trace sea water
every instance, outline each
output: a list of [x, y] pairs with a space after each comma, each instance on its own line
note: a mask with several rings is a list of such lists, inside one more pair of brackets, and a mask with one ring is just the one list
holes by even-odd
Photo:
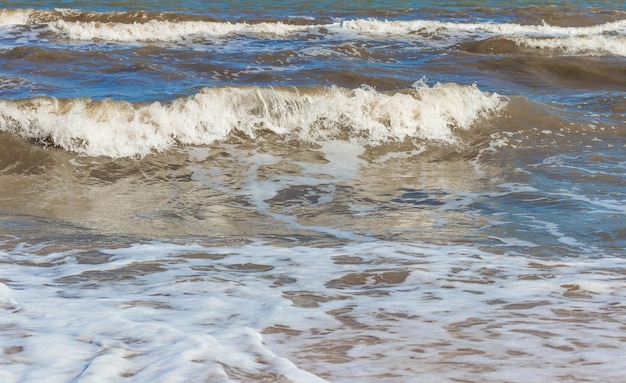
[[383, 1], [331, 2], [65, 1], [0, 1], [0, 382], [514, 382], [625, 381], [626, 279], [626, 10], [621, 1]]

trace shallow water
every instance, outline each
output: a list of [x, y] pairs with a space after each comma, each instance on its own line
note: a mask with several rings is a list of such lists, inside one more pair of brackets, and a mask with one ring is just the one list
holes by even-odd
[[1, 2], [0, 22], [0, 312], [0, 382], [208, 381], [213, 382], [396, 382], [403, 381], [522, 382], [527, 380], [565, 382], [623, 382], [626, 317], [624, 298], [626, 227], [625, 125], [626, 119], [626, 11], [620, 2], [460, 2], [367, 2], [302, 4], [251, 2], [211, 3], [150, 1], [56, 2], [57, 10], [42, 2]]

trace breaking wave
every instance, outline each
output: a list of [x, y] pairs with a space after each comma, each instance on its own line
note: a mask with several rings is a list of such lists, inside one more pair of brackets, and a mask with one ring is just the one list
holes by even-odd
[[498, 37], [506, 37], [518, 45], [555, 52], [576, 55], [607, 55], [626, 56], [626, 18], [593, 25], [577, 26], [557, 26], [546, 23], [530, 24], [483, 22], [458, 22], [435, 20], [388, 20], [373, 18], [362, 18], [342, 20], [322, 20], [299, 18], [239, 21], [219, 20], [214, 18], [180, 14], [140, 12], [119, 12], [103, 13], [72, 10], [52, 10], [46, 11], [23, 9], [0, 11], [0, 25], [40, 24], [61, 38], [84, 41], [112, 41], [128, 43], [167, 42], [181, 43], [201, 39], [219, 39], [234, 35], [248, 35], [287, 38], [295, 34], [304, 34], [342, 36], [346, 38], [367, 38], [385, 36], [385, 38], [426, 40], [435, 45], [449, 46], [468, 41], [482, 40]]
[[399, 92], [384, 93], [365, 87], [350, 90], [336, 87], [285, 88], [233, 87], [206, 88], [193, 96], [177, 99], [170, 103], [133, 103], [108, 99], [96, 100], [87, 98], [67, 99], [40, 97], [21, 100], [0, 100], [0, 129], [26, 138], [86, 155], [115, 157], [140, 156], [167, 150], [175, 145], [206, 145], [238, 133], [253, 139], [264, 131], [289, 139], [302, 140], [313, 143], [339, 139], [356, 142], [365, 146], [413, 139], [455, 144], [457, 130], [469, 130], [480, 118], [487, 118], [505, 106], [507, 101], [501, 95], [486, 93], [472, 85], [438, 84], [431, 87], [417, 81], [413, 89]]

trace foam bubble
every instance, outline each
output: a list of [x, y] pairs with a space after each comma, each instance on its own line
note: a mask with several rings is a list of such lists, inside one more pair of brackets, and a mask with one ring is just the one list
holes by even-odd
[[206, 88], [194, 96], [178, 99], [170, 103], [134, 104], [122, 101], [107, 100], [39, 98], [17, 101], [0, 100], [0, 130], [15, 132], [24, 137], [45, 141], [68, 150], [91, 156], [143, 156], [153, 152], [167, 150], [177, 143], [188, 145], [206, 145], [225, 138], [235, 130], [252, 138], [262, 132], [269, 132], [289, 138], [313, 142], [323, 142], [337, 139], [358, 142], [363, 146], [412, 139], [451, 143], [456, 141], [454, 129], [468, 130], [479, 118], [485, 118], [501, 109], [506, 103], [501, 96], [480, 91], [476, 86], [465, 86], [454, 84], [437, 84], [432, 87], [418, 84], [411, 92], [381, 93], [370, 88], [346, 89], [333, 87], [329, 88]]

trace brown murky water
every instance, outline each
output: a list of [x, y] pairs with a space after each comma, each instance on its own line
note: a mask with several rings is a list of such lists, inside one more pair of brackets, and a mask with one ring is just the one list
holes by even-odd
[[180, 3], [62, 2], [52, 11], [38, 1], [1, 3], [0, 21], [0, 382], [183, 382], [624, 382], [626, 246], [625, 24], [622, 6], [608, 1], [592, 7], [574, 0], [547, 7], [485, 1], [470, 6], [424, 2], [332, 4]]

